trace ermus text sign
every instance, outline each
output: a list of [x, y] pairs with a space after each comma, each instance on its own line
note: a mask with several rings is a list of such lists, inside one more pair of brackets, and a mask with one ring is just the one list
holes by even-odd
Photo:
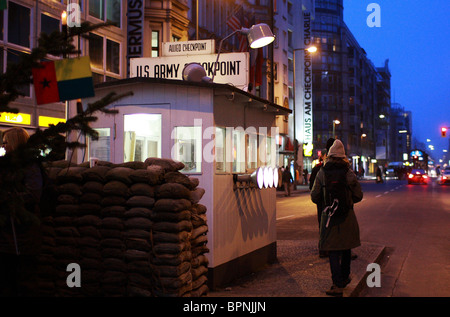
[[[181, 56], [167, 57], [141, 58], [133, 58], [130, 62], [130, 77], [146, 77], [172, 79], [177, 79], [182, 80], [182, 72], [186, 64], [195, 62], [201, 64], [206, 71], [206, 76], [212, 78], [214, 71], [214, 66], [217, 56], [216, 54], [210, 54], [206, 55]], [[231, 84], [241, 89], [248, 86], [249, 72], [249, 54], [245, 52], [240, 53], [231, 53], [221, 54], [217, 66], [217, 72], [213, 82], [219, 83]]]
[[166, 42], [162, 43], [162, 56], [177, 56], [184, 55], [182, 56], [191, 55], [196, 55], [215, 54], [215, 40], [211, 39], [207, 40], [186, 41], [172, 42]]
[[128, 6], [127, 11], [127, 65], [129, 68], [129, 63], [131, 58], [143, 57], [144, 46], [143, 48], [144, 18], [144, 0], [130, 0], [126, 2]]

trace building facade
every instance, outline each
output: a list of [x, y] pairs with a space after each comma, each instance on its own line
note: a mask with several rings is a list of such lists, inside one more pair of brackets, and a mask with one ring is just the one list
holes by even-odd
[[389, 119], [390, 133], [390, 162], [406, 162], [411, 159], [410, 154], [412, 147], [412, 115], [410, 111], [405, 111], [404, 107], [397, 103], [392, 103], [391, 110]]
[[377, 160], [386, 164], [391, 158], [390, 151], [391, 153], [390, 141], [389, 137], [390, 133], [390, 125], [391, 97], [391, 74], [389, 68], [389, 60], [386, 60], [384, 65], [381, 67], [377, 67], [378, 76], [377, 83], [377, 117], [375, 118], [376, 122], [376, 158]]
[[314, 44], [318, 47], [318, 53], [313, 58], [313, 64], [314, 84], [313, 88], [314, 102], [314, 140], [316, 149], [324, 148], [329, 137], [336, 137], [342, 140], [346, 148], [346, 153], [352, 160], [354, 170], [363, 167], [365, 171], [373, 172], [371, 164], [375, 158], [375, 147], [376, 137], [375, 132], [377, 101], [377, 70], [344, 22], [343, 17], [343, 0], [317, 0], [315, 6], [315, 18], [312, 31]]
[[[1, 61], [0, 66], [2, 73], [10, 63], [17, 62], [20, 54], [29, 54], [33, 48], [37, 46], [38, 37], [41, 32], [50, 33], [55, 30], [62, 30], [62, 24], [61, 13], [66, 10], [69, 3], [78, 4], [80, 9], [79, 13], [81, 22], [87, 21], [93, 23], [112, 22], [116, 25], [98, 29], [91, 33], [89, 39], [81, 38], [74, 45], [80, 49], [82, 57], [89, 54], [94, 84], [125, 78], [129, 76], [127, 64], [132, 52], [128, 49], [139, 41], [140, 57], [160, 56], [161, 42], [168, 41], [188, 40], [189, 12], [188, 1], [133, 1], [107, 0], [55, 0], [51, 1], [13, 0], [7, 2], [7, 9], [0, 12], [0, 23], [2, 27], [0, 42], [3, 48], [0, 54]], [[22, 126], [31, 133], [38, 127], [45, 128], [50, 123], [55, 123], [66, 120], [66, 109], [64, 103], [53, 103], [36, 107], [33, 84], [23, 88], [24, 97], [20, 97], [10, 105], [19, 109], [19, 120], [17, 115], [3, 115], [0, 119], [0, 128], [6, 128], [12, 126]], [[141, 5], [141, 11], [137, 11], [138, 17], [142, 22], [128, 25], [128, 19], [127, 15], [129, 7], [131, 17], [137, 4]], [[69, 102], [68, 115], [73, 115], [76, 110], [74, 102]], [[49, 58], [57, 59], [62, 57], [55, 56]]]

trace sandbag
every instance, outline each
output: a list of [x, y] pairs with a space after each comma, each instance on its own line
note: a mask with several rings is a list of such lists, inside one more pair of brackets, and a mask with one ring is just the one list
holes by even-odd
[[167, 198], [178, 199], [190, 199], [190, 190], [181, 184], [173, 183], [165, 183], [160, 186], [156, 189], [155, 196], [159, 199]]
[[129, 176], [133, 171], [133, 169], [125, 167], [115, 167], [111, 169], [106, 173], [105, 178], [108, 181], [112, 181], [114, 180], [119, 181], [127, 185], [131, 185], [133, 183], [132, 182]]
[[174, 172], [180, 170], [181, 170], [186, 166], [181, 162], [170, 159], [160, 158], [150, 157], [152, 158], [147, 158], [144, 163], [148, 166], [156, 165], [161, 167], [163, 168], [165, 172]]
[[191, 202], [187, 199], [174, 199], [166, 198], [164, 199], [159, 199], [156, 201], [152, 210], [154, 212], [176, 212], [188, 209], [191, 207]]
[[103, 188], [103, 194], [106, 195], [116, 196], [127, 197], [129, 196], [129, 192], [127, 184], [117, 180], [111, 180], [106, 183]]

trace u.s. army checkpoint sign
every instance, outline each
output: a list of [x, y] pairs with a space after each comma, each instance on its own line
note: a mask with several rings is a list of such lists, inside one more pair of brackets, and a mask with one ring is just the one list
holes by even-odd
[[[217, 56], [216, 54], [207, 54], [205, 55], [173, 56], [167, 57], [134, 58], [130, 60], [130, 77], [146, 77], [172, 79], [177, 79], [182, 80], [182, 72], [186, 64], [196, 62], [203, 66], [206, 72], [206, 76], [212, 78], [214, 71], [214, 66]], [[242, 52], [238, 53], [221, 53], [217, 65], [217, 72], [214, 78], [214, 83], [219, 83], [230, 84], [239, 88], [243, 89], [248, 86], [249, 76], [249, 56], [248, 52]]]

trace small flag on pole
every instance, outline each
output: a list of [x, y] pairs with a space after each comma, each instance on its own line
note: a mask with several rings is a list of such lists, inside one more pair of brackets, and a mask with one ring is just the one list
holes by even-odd
[[5, 0], [0, 0], [0, 10], [4, 10], [7, 9], [7, 2], [9, 1]]
[[41, 62], [42, 68], [36, 68], [32, 70], [37, 105], [49, 103], [76, 99], [81, 98], [91, 97], [95, 95], [94, 91], [92, 75], [89, 55], [84, 57], [69, 59], [64, 59], [53, 61]]

